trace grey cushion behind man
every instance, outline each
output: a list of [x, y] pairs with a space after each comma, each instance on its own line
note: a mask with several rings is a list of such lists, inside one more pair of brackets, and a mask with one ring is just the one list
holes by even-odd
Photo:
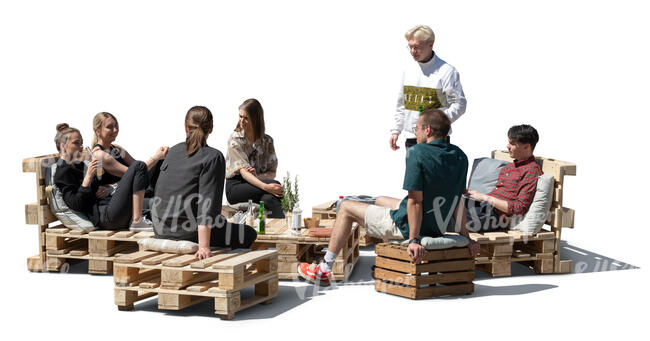
[[529, 209], [520, 222], [510, 229], [528, 233], [538, 233], [544, 224], [548, 215], [552, 200], [554, 180], [553, 176], [549, 174], [543, 174], [538, 179], [535, 195]]
[[502, 168], [510, 162], [488, 158], [478, 158], [474, 160], [468, 186], [469, 189], [478, 191], [485, 194], [489, 193], [495, 188], [499, 174]]
[[[474, 160], [467, 189], [469, 189], [478, 191], [485, 194], [490, 193], [496, 186], [499, 174], [502, 168], [510, 162], [489, 158], [483, 157], [485, 158], [478, 158]], [[451, 219], [446, 232], [459, 232], [455, 230], [455, 220]]]
[[52, 187], [52, 195], [50, 199], [50, 208], [57, 218], [62, 222], [65, 227], [75, 230], [80, 230], [88, 232], [92, 231], [96, 229], [87, 217], [82, 213], [71, 210], [66, 204], [63, 199], [61, 192], [54, 183], [54, 173], [55, 175], [57, 165], [55, 163], [48, 168], [46, 175], [46, 184]]

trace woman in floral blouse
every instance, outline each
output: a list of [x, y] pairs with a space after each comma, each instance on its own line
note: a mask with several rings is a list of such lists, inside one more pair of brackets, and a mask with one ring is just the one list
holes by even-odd
[[256, 203], [263, 201], [266, 209], [272, 212], [271, 217], [283, 219], [284, 215], [280, 199], [283, 194], [283, 186], [275, 179], [278, 162], [275, 152], [272, 138], [265, 134], [264, 113], [261, 105], [257, 99], [248, 99], [239, 106], [239, 118], [237, 126], [228, 141], [228, 148], [226, 158], [226, 198], [230, 204], [242, 203], [251, 200]]

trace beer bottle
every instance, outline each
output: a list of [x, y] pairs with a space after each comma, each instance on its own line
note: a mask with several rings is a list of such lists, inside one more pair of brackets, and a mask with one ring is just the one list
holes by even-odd
[[259, 215], [258, 220], [259, 218], [259, 229], [258, 234], [265, 234], [265, 221], [264, 206], [264, 202], [262, 201], [260, 201]]

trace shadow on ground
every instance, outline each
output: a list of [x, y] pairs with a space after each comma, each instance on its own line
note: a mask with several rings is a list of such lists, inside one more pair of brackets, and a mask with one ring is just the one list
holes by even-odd
[[[374, 246], [360, 247], [360, 256], [353, 271], [347, 281], [336, 283], [328, 288], [321, 288], [308, 284], [301, 280], [291, 281], [280, 281], [279, 294], [270, 305], [258, 305], [251, 309], [246, 309], [236, 313], [233, 320], [245, 320], [274, 318], [292, 309], [310, 301], [312, 297], [326, 294], [331, 290], [338, 290], [343, 287], [350, 286], [365, 286], [374, 292], [374, 280], [372, 276], [372, 268], [374, 264]], [[572, 260], [572, 274], [639, 269], [639, 267], [593, 252], [581, 248], [562, 241], [561, 246], [561, 259]], [[485, 273], [476, 270], [475, 281], [475, 289], [474, 294], [439, 298], [444, 300], [467, 299], [478, 297], [523, 295], [556, 288], [558, 285], [533, 283], [527, 284], [493, 286], [489, 285], [491, 277]], [[201, 316], [213, 318], [217, 318], [214, 312], [214, 301], [210, 299], [179, 311], [159, 310], [157, 299], [154, 298], [136, 303], [134, 312], [146, 311], [181, 317]], [[69, 274], [87, 274], [88, 268], [87, 262], [80, 262], [63, 267], [61, 272]], [[517, 263], [512, 264], [512, 276], [543, 276], [535, 274], [534, 270]], [[248, 288], [242, 291], [242, 299], [253, 295], [253, 288]], [[386, 295], [381, 292], [376, 295]]]

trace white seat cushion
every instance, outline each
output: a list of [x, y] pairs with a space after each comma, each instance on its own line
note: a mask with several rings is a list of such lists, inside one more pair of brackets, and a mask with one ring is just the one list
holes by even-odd
[[[463, 247], [467, 246], [469, 243], [468, 239], [462, 236], [458, 235], [451, 235], [447, 234], [441, 237], [423, 237], [421, 240], [421, 244], [425, 249], [430, 250], [436, 250]], [[391, 243], [404, 245], [408, 245], [408, 240], [401, 241], [391, 241]]]

